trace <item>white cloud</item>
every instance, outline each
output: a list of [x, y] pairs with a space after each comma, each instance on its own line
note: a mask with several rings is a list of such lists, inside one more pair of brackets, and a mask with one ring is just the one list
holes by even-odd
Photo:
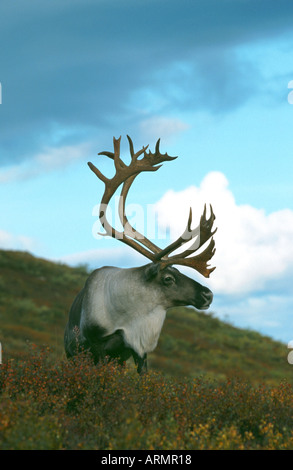
[[55, 261], [63, 262], [72, 266], [76, 266], [86, 264], [91, 270], [106, 266], [113, 266], [129, 268], [145, 264], [148, 262], [143, 256], [135, 252], [130, 248], [126, 246], [122, 246], [118, 248], [93, 249], [67, 255], [55, 259]]
[[169, 225], [172, 240], [178, 237], [185, 228], [190, 205], [193, 209], [194, 227], [198, 224], [204, 203], [211, 203], [216, 217], [215, 225], [219, 228], [215, 235], [216, 253], [210, 264], [218, 268], [212, 273], [209, 283], [214, 292], [225, 294], [242, 294], [264, 290], [275, 280], [285, 279], [292, 272], [293, 260], [293, 210], [285, 209], [267, 215], [262, 209], [258, 209], [249, 205], [238, 205], [228, 185], [228, 179], [221, 172], [211, 172], [204, 179], [199, 187], [192, 186], [180, 192], [168, 191], [156, 205], [159, 222], [163, 228]]
[[38, 243], [34, 240], [28, 237], [21, 235], [15, 235], [5, 231], [1, 230], [0, 231], [0, 248], [3, 249], [24, 250], [31, 251], [36, 248], [36, 247]]
[[176, 118], [172, 118], [161, 116], [156, 116], [143, 120], [140, 124], [140, 129], [143, 134], [147, 139], [151, 139], [154, 135], [158, 136], [162, 139], [167, 139], [182, 132], [182, 131], [187, 130], [190, 126], [186, 123]]
[[261, 333], [282, 341], [287, 342], [293, 338], [292, 321], [293, 297], [292, 292], [287, 293], [283, 291], [276, 292], [272, 292], [268, 291], [259, 295], [252, 293], [240, 296], [216, 294], [212, 305], [212, 311], [220, 318], [233, 324], [238, 327], [252, 329]]
[[85, 156], [88, 152], [91, 144], [85, 143], [74, 146], [48, 147], [44, 149], [44, 151], [36, 155], [28, 161], [24, 161], [20, 164], [11, 166], [6, 169], [0, 170], [0, 183], [8, 183], [14, 181], [25, 180], [39, 175], [40, 174], [63, 168]]

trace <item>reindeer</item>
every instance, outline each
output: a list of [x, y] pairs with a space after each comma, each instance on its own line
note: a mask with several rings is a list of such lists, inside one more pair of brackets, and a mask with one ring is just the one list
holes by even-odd
[[[106, 185], [99, 209], [99, 219], [107, 235], [119, 240], [146, 257], [151, 263], [138, 267], [125, 269], [107, 266], [94, 270], [86, 281], [84, 286], [75, 299], [70, 310], [64, 336], [65, 351], [68, 358], [77, 354], [81, 348], [91, 351], [95, 364], [102, 360], [117, 359], [121, 365], [132, 355], [139, 375], [147, 371], [147, 354], [156, 348], [167, 310], [172, 307], [190, 305], [200, 310], [208, 309], [213, 299], [212, 292], [171, 265], [183, 265], [194, 269], [207, 278], [215, 268], [209, 268], [207, 263], [215, 253], [215, 243], [213, 237], [216, 230], [212, 231], [215, 216], [210, 205], [210, 217], [206, 218], [206, 204], [197, 229], [191, 229], [192, 213], [190, 209], [187, 225], [181, 236], [167, 247], [161, 249], [130, 225], [125, 212], [126, 197], [135, 178], [142, 172], [156, 171], [161, 167], [163, 162], [176, 159], [166, 154], [161, 154], [159, 149], [160, 139], [156, 142], [155, 153], [147, 152], [148, 145], [135, 153], [132, 140], [127, 135], [131, 159], [130, 165], [126, 165], [120, 157], [120, 145], [121, 137], [117, 139], [113, 138], [114, 152], [101, 152], [97, 155], [104, 155], [113, 160], [116, 172], [112, 178], [108, 178], [89, 161], [88, 165], [96, 176]], [[119, 231], [110, 225], [106, 217], [107, 207], [113, 195], [122, 183], [122, 187], [117, 211], [124, 231]], [[173, 252], [189, 241], [193, 241], [191, 245], [178, 255]], [[206, 248], [198, 252], [208, 240], [209, 244]]]

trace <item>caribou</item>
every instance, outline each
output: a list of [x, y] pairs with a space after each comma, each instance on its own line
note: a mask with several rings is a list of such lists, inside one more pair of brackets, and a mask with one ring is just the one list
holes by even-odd
[[[120, 139], [113, 138], [114, 152], [105, 151], [98, 154], [106, 156], [114, 161], [115, 173], [112, 178], [107, 178], [93, 163], [88, 162], [89, 167], [98, 178], [104, 183], [105, 187], [99, 208], [99, 219], [106, 235], [121, 241], [147, 258], [150, 262], [139, 267], [131, 268], [122, 268], [111, 266], [103, 266], [93, 271], [76, 297], [71, 307], [64, 335], [65, 354], [69, 359], [83, 350], [90, 351], [96, 364], [100, 361], [116, 359], [122, 365], [132, 356], [139, 375], [147, 371], [147, 355], [156, 348], [168, 308], [178, 306], [192, 306], [199, 310], [208, 310], [214, 296], [208, 288], [180, 272], [174, 265], [188, 266], [207, 278], [216, 267], [210, 268], [208, 264], [215, 252], [215, 244], [213, 236], [217, 229], [212, 230], [215, 216], [211, 205], [209, 218], [205, 206], [198, 227], [192, 229], [192, 210], [190, 209], [186, 228], [180, 237], [165, 248], [161, 249], [132, 226], [126, 215], [126, 197], [135, 178], [143, 172], [157, 171], [165, 161], [170, 161], [176, 158], [159, 152], [160, 138], [157, 142], [153, 154], [146, 146], [135, 153], [132, 139], [127, 135], [131, 160], [128, 166], [120, 156]], [[120, 185], [122, 185], [118, 208], [122, 231], [112, 226], [107, 219], [107, 206]], [[173, 253], [184, 245], [186, 249], [180, 253]]]

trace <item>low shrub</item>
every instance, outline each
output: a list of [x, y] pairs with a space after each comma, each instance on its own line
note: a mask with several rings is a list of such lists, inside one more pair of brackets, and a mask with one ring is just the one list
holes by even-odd
[[122, 367], [113, 362], [94, 365], [89, 355], [85, 353], [70, 361], [54, 361], [49, 349], [32, 346], [28, 358], [9, 360], [0, 367], [0, 449], [110, 449], [149, 449], [160, 450], [187, 449], [293, 449], [293, 400], [292, 385], [282, 381], [278, 386], [253, 386], [239, 379], [218, 382], [206, 379], [171, 379], [152, 371], [140, 378], [131, 367]]

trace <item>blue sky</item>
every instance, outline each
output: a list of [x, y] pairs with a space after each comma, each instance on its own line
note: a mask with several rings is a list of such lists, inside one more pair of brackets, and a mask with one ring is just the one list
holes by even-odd
[[3, 89], [0, 112], [0, 248], [28, 250], [35, 255], [72, 264], [86, 263], [92, 268], [104, 265], [133, 266], [147, 262], [117, 241], [94, 236], [95, 210], [104, 186], [88, 168], [87, 162], [92, 161], [106, 173], [112, 172], [111, 161], [96, 155], [102, 150], [112, 150], [112, 138], [122, 135], [121, 150], [127, 160], [128, 150], [126, 134], [131, 136], [136, 149], [148, 144], [152, 150], [159, 137], [162, 152], [179, 156], [174, 162], [166, 162], [158, 172], [139, 176], [129, 195], [129, 204], [157, 207], [161, 228], [182, 229], [185, 222], [181, 217], [191, 204], [200, 213], [206, 199], [212, 200], [217, 219], [215, 271], [210, 279], [196, 277], [215, 291], [213, 312], [237, 325], [254, 329], [287, 342], [293, 339], [292, 247], [293, 219], [292, 150], [293, 106], [288, 99], [288, 83], [293, 80], [293, 34], [292, 23], [293, 3], [288, 0], [207, 0], [203, 1], [171, 0], [128, 0], [14, 1], [2, 0], [0, 7], [0, 81]]

